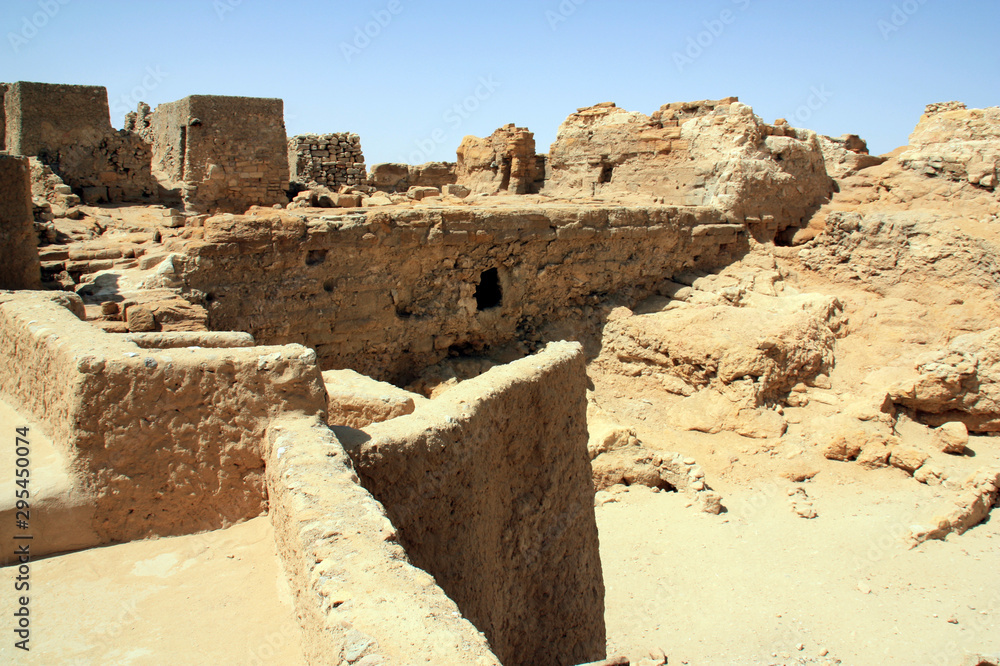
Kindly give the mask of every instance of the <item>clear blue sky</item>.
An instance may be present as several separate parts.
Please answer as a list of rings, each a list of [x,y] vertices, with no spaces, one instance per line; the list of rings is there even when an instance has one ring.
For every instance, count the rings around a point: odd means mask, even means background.
[[[926,103],[957,99],[973,107],[1000,106],[1000,2],[994,0],[708,0],[697,2],[654,0],[380,0],[268,2],[264,0],[3,0],[0,79],[105,85],[109,90],[115,127],[139,98],[154,105],[194,94],[246,95],[284,98],[288,134],[343,131],[360,133],[367,162],[452,160],[464,134],[484,136],[510,121],[534,131],[540,153],[548,149],[562,120],[578,107],[606,101],[649,114],[665,103],[737,95],[767,121],[782,117],[825,134],[858,133],[880,154],[905,144]]]

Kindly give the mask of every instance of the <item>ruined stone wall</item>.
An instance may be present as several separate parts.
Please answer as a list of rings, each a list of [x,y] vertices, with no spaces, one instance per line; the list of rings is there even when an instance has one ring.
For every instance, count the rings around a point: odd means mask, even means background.
[[[278,99],[208,96],[198,95],[158,106],[152,118],[153,152],[153,169],[169,188],[179,188],[186,208],[194,212],[216,211],[243,212],[253,205],[267,206],[287,202],[286,192],[289,184],[288,149],[283,117],[283,102]]]
[[[814,213],[830,199],[835,188],[834,179],[827,173],[824,153],[817,134],[810,130],[770,125],[761,121],[748,106],[736,103],[716,110],[711,116],[703,116],[683,124],[682,133],[689,141],[696,159],[710,166],[705,172],[707,199],[734,218],[745,222],[759,242],[788,242],[796,230],[806,225]],[[731,145],[741,146],[737,151],[729,149]]]
[[[77,146],[44,155],[39,158],[51,167],[88,204],[108,202],[134,202],[151,203],[159,200],[159,188],[151,173],[151,149],[140,136],[124,131],[109,133],[89,147]]]
[[[473,136],[466,136],[457,150],[457,184],[466,186],[473,194],[507,192],[514,194],[525,194],[533,192],[537,178],[537,162],[534,135],[525,128],[518,128],[511,124],[497,130],[489,137],[485,139]]]
[[[9,85],[5,98],[7,149],[13,154],[37,157],[88,203],[111,202],[151,202],[158,200],[158,188],[150,170],[151,152],[139,136],[127,131],[115,131],[111,126],[106,89],[102,87],[18,82]]]
[[[125,117],[124,130],[137,134],[142,137],[145,142],[151,145],[155,142],[152,127],[152,111],[148,103],[143,102],[139,102],[136,111],[127,113]]]
[[[706,203],[702,190],[704,183],[698,183],[699,171],[689,156],[689,141],[682,139],[679,119],[671,117],[654,119],[640,113],[629,112],[609,102],[580,109],[562,124],[548,155],[548,172],[544,192],[551,195],[568,197],[613,194],[647,194],[654,197],[662,197],[666,203],[674,205],[696,205]]]
[[[0,258],[0,289],[40,289],[41,276],[36,233],[33,224],[30,169],[28,159],[0,154]]]
[[[383,507],[359,484],[352,464],[335,435],[316,418],[284,418],[268,427],[267,478],[270,519],[274,527],[275,541],[293,590],[297,615],[302,625],[304,650],[310,664],[367,663],[400,666],[421,662],[445,666],[496,666],[500,664],[484,638],[428,573],[412,566]]]
[[[711,205],[734,219],[747,223],[759,241],[770,241],[782,230],[803,224],[833,192],[833,181],[826,173],[822,149],[815,133],[803,130],[780,131],[756,118],[751,108],[731,99],[666,105],[651,116],[629,112],[607,103],[579,110],[563,123],[549,154],[544,193],[559,197],[610,197],[634,195],[650,196],[669,205]]]
[[[359,135],[351,133],[336,133],[319,135],[299,135],[288,140],[288,156],[291,180],[306,184],[314,182],[332,189],[343,185],[350,186],[366,185],[367,179],[366,168]]]
[[[78,297],[60,293],[18,292],[0,297],[0,395],[38,421],[71,463],[83,486],[94,498],[94,530],[104,544],[156,535],[174,535],[219,528],[263,513],[266,508],[263,454],[264,432],[273,417],[293,412],[324,417],[326,398],[314,353],[300,346],[217,349],[144,349],[80,320],[84,308]]]
[[[365,485],[385,507],[413,563],[429,572],[485,636],[504,666],[543,664],[572,665],[605,657],[604,590],[594,509],[594,491],[587,448],[585,359],[579,344],[556,342],[537,355],[489,371],[422,405],[411,415],[367,427],[368,440],[348,448]]]
[[[596,307],[612,293],[634,300],[644,298],[666,279],[688,269],[721,266],[744,252],[747,240],[742,225],[727,224],[718,212],[707,208],[641,207],[588,207],[547,205],[512,209],[461,207],[385,210],[308,220],[282,213],[253,216],[216,216],[205,221],[203,239],[170,248],[179,254],[174,263],[189,298],[206,304],[212,329],[250,331],[261,344],[297,342],[316,348],[323,369],[350,368],[381,380],[410,381],[417,369],[441,360],[453,348],[477,348],[518,339],[541,339],[547,326],[562,318],[580,320],[599,317]],[[476,289],[494,279],[501,292],[497,303]]]

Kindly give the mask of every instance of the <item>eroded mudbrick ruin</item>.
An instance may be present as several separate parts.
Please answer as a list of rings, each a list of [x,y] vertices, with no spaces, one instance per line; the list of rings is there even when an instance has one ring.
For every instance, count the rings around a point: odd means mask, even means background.
[[[1000,108],[971,110],[958,103],[930,105],[905,149],[874,157],[859,136],[825,137],[779,120],[768,124],[735,98],[665,105],[649,116],[604,102],[569,115],[547,154],[538,154],[532,132],[512,124],[460,142],[454,163],[365,165],[361,137],[346,130],[286,137],[282,100],[197,95],[130,114],[125,130],[112,129],[105,88],[18,82],[0,85],[0,254],[0,399],[38,427],[36,445],[47,457],[32,508],[33,557],[214,530],[266,515],[292,592],[304,659],[314,664],[580,664],[610,658],[597,511],[632,486],[680,493],[692,510],[722,521],[728,499],[716,488],[741,455],[724,439],[700,458],[644,441],[647,418],[676,433],[720,434],[783,451],[792,512],[808,520],[818,516],[805,484],[822,469],[890,470],[947,496],[904,536],[911,545],[967,532],[987,518],[1000,488],[1000,339],[996,250],[1000,194]],[[879,360],[857,350],[883,336],[894,339],[892,358]],[[7,544],[15,503],[4,494],[0,530]],[[628,406],[633,392],[648,405]]]

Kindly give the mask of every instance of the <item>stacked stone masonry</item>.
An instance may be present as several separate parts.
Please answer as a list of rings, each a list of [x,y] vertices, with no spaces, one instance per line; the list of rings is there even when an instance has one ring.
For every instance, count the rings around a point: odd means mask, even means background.
[[[299,135],[288,140],[288,156],[291,180],[304,184],[316,183],[334,189],[343,186],[361,186],[367,184],[367,174],[359,135],[352,133],[336,133],[317,135]]]
[[[138,134],[147,143],[151,145],[155,142],[152,130],[152,111],[149,104],[140,101],[135,112],[126,113],[124,130]]]

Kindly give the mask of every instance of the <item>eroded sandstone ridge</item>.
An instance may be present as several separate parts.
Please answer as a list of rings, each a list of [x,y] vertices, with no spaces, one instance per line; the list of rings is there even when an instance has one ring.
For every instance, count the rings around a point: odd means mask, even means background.
[[[292,590],[306,661],[319,664],[577,664],[604,658],[611,641],[596,516],[637,486],[679,495],[698,520],[757,526],[731,499],[763,477],[781,489],[794,520],[820,521],[840,507],[814,478],[897,480],[926,501],[898,540],[912,546],[975,532],[998,500],[1000,385],[1000,232],[1000,112],[952,103],[929,105],[905,148],[875,157],[856,134],[833,138],[760,117],[735,98],[665,105],[648,116],[605,103],[578,109],[564,121],[548,153],[539,155],[531,130],[511,124],[461,142],[454,162],[365,165],[359,136],[343,129],[287,138],[281,100],[194,96],[153,109],[141,104],[124,131],[111,128],[103,88],[3,83],[0,240],[0,399],[39,424],[48,439],[45,493],[36,512],[40,553],[50,554],[139,539],[214,530],[267,513]],[[4,498],[0,531],[9,530],[14,506]]]

